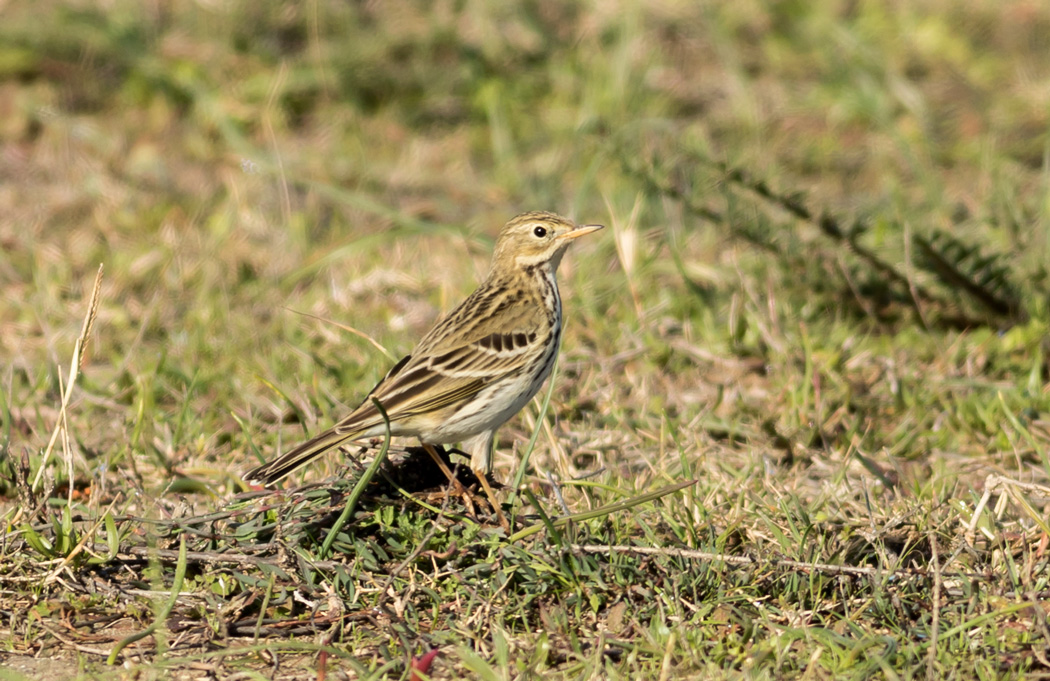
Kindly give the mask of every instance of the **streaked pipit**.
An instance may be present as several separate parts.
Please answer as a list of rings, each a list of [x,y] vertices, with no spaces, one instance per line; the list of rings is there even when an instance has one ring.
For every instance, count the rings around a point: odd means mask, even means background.
[[[376,399],[387,413],[393,436],[416,436],[434,457],[433,444],[460,443],[471,458],[471,466],[486,488],[485,476],[492,469],[492,446],[496,430],[522,408],[535,395],[552,370],[562,337],[562,308],[555,271],[572,240],[602,228],[598,225],[577,225],[569,219],[547,212],[528,212],[508,221],[499,235],[489,273],[480,287],[427,333],[411,354],[398,361],[356,409],[334,426],[271,461],[244,474],[247,482],[270,485],[323,453],[351,440],[380,436],[387,432],[383,417],[372,401]]]

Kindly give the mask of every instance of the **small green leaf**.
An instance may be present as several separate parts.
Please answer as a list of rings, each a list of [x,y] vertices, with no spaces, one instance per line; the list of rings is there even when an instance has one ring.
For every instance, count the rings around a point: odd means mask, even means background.
[[[51,559],[55,558],[56,556],[52,543],[45,537],[39,534],[27,524],[23,526],[22,531],[27,543],[36,551],[46,558]]]

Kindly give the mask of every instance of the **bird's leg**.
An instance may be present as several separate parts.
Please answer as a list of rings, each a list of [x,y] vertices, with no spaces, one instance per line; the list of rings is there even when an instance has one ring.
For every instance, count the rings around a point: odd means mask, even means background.
[[[489,431],[480,434],[462,443],[471,455],[471,467],[487,497],[489,503],[505,531],[510,534],[511,528],[491,487],[487,477],[492,465],[492,448],[495,431]]]
[[[509,523],[503,513],[500,505],[496,498],[487,478],[487,473],[482,469],[474,469],[473,471],[480,483],[487,497],[488,502],[496,514],[501,526],[510,535],[511,529]]]
[[[450,488],[454,489],[456,493],[461,495],[466,493],[466,490],[455,475],[435,449],[433,445],[426,443],[421,443],[422,447],[428,454],[446,477],[450,484]]]
[[[463,486],[455,476],[433,446],[427,443],[421,443],[422,447],[431,457],[448,480],[450,484],[449,490],[453,490],[464,499],[464,503],[466,504],[472,515],[478,515],[470,498],[470,494]]]
[[[454,474],[432,445],[427,443],[421,443],[423,448],[433,460],[459,494],[463,491],[463,487]]]

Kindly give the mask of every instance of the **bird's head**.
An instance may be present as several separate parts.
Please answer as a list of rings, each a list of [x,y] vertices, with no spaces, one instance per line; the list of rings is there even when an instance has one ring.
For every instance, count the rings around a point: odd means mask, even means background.
[[[517,216],[509,221],[502,229],[497,240],[493,261],[493,270],[503,270],[511,268],[525,268],[544,264],[548,264],[552,269],[556,269],[566,249],[577,238],[601,229],[603,225],[578,225],[569,219],[550,212],[529,212]]]

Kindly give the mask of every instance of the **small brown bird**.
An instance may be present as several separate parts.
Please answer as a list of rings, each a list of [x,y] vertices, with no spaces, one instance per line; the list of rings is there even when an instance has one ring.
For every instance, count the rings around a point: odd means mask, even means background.
[[[530,401],[550,374],[556,358],[562,334],[562,307],[555,274],[562,257],[573,240],[602,228],[598,225],[576,225],[573,221],[549,212],[527,212],[510,220],[499,234],[490,271],[481,286],[426,334],[411,354],[398,361],[355,410],[330,428],[279,457],[244,474],[250,483],[270,485],[327,451],[352,440],[381,436],[387,432],[383,417],[371,400],[376,399],[387,413],[393,436],[415,436],[426,445],[460,443],[471,458],[471,466],[480,479],[492,469],[492,446],[496,430]]]

